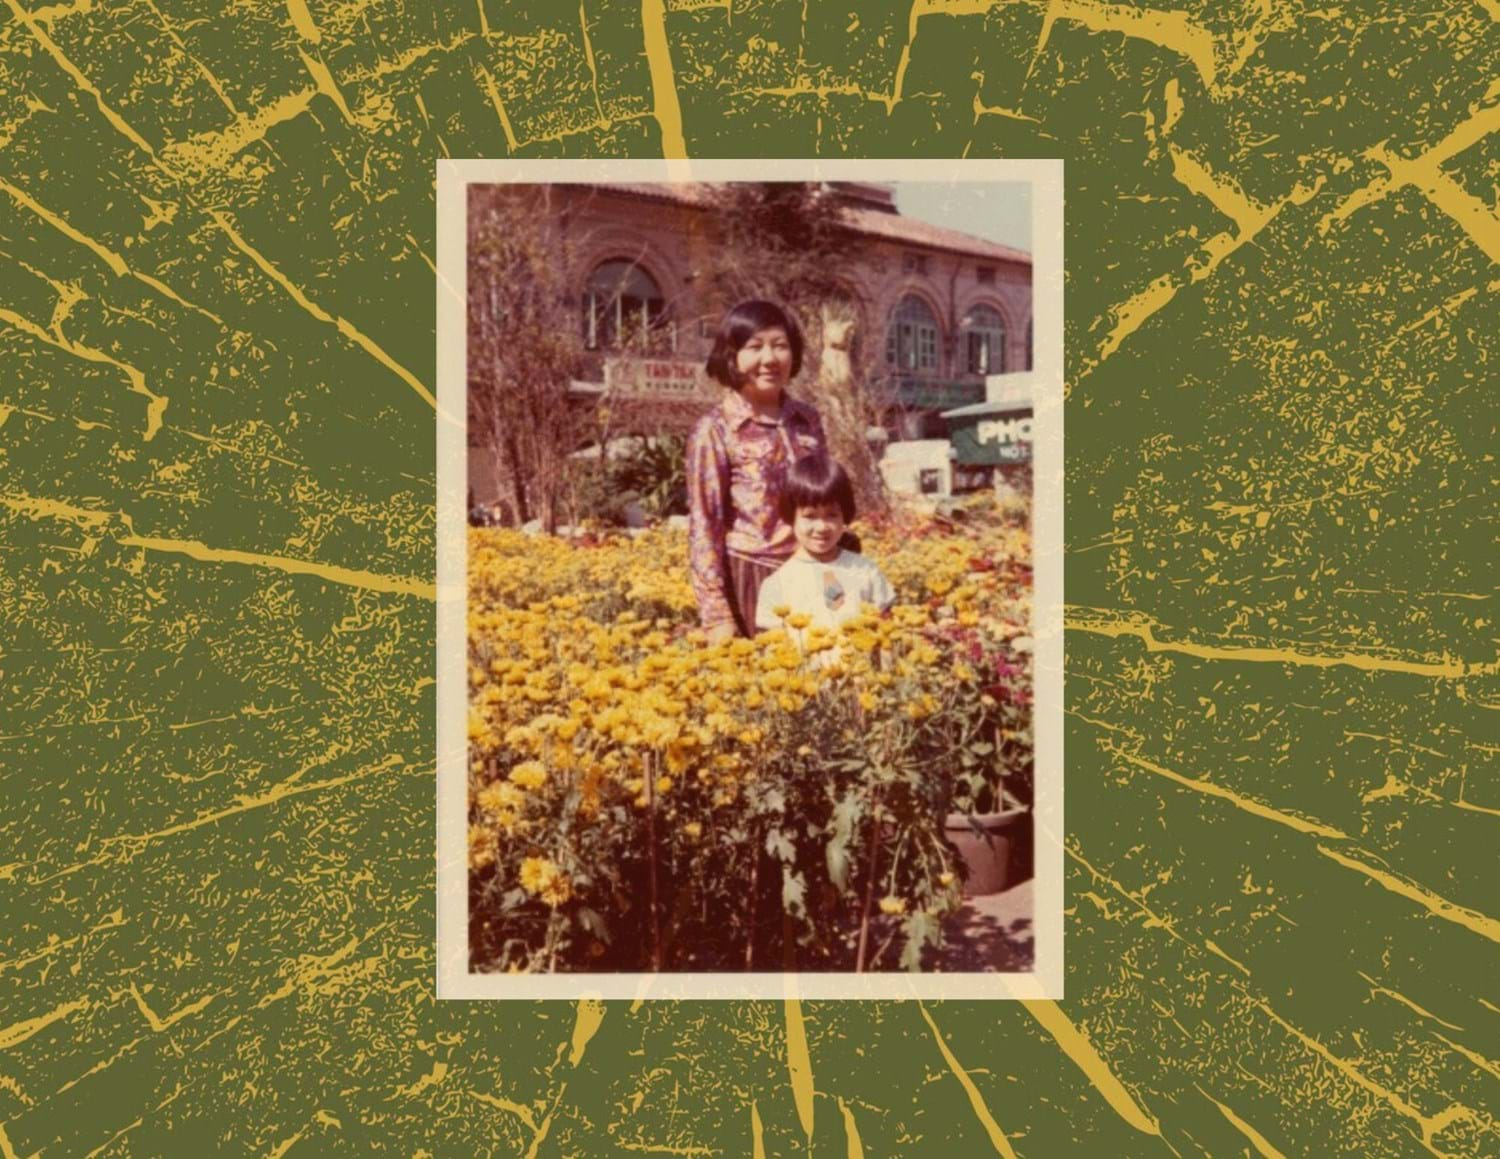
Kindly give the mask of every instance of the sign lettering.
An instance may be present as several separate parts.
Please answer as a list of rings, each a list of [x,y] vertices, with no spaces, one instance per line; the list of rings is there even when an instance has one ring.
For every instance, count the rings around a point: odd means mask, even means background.
[[[711,396],[710,385],[700,364],[686,361],[663,359],[612,358],[605,362],[605,385],[608,392],[636,396],[686,399]]]
[[[976,430],[976,439],[980,444],[995,443],[1003,445],[1033,442],[1034,425],[1031,416],[999,420],[989,420],[978,422]]]

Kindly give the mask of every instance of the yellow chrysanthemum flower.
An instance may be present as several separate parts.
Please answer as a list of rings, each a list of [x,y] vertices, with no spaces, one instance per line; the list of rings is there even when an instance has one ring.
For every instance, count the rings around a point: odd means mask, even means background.
[[[509,774],[509,780],[522,789],[533,790],[540,788],[545,782],[547,778],[546,767],[537,761],[527,761],[514,767]]]

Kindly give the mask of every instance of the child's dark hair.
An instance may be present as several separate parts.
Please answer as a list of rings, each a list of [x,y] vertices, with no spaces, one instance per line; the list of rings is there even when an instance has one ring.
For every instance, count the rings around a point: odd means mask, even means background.
[[[708,375],[729,388],[738,390],[743,382],[736,366],[736,356],[755,333],[775,327],[785,329],[792,352],[791,376],[795,377],[801,368],[804,343],[802,332],[793,318],[776,303],[761,299],[750,299],[742,302],[730,309],[722,320],[711,351],[705,365]]]
[[[837,504],[846,523],[855,519],[856,509],[852,484],[846,472],[838,462],[823,454],[815,454],[796,459],[788,469],[779,497],[779,512],[786,523],[791,524],[800,508]]]

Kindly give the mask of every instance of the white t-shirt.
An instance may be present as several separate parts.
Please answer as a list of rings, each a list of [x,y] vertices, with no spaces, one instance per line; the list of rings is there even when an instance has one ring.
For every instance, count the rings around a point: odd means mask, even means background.
[[[775,629],[782,624],[772,609],[784,605],[793,613],[801,612],[811,616],[811,625],[833,630],[852,618],[866,605],[882,611],[895,603],[895,593],[877,565],[867,557],[843,549],[834,560],[825,563],[810,559],[792,558],[763,582],[758,597],[754,626],[759,630]]]

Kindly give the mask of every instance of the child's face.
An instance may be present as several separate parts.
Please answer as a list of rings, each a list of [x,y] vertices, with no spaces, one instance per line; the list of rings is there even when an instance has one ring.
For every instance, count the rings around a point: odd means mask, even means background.
[[[847,526],[841,509],[837,503],[799,507],[796,511],[793,527],[794,536],[799,546],[815,559],[826,562],[836,558],[840,552],[839,541]]]

